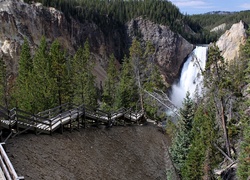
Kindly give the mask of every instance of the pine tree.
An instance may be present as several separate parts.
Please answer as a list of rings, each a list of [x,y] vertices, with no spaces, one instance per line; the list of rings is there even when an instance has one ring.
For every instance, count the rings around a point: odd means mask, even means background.
[[[199,105],[195,113],[193,120],[191,134],[192,139],[190,144],[191,144],[184,164],[181,170],[181,174],[184,179],[213,179],[213,174],[212,170],[213,170],[215,164],[220,160],[220,156],[218,156],[216,151],[214,147],[218,138],[217,129],[215,118],[215,110],[213,105],[213,101],[209,99],[209,102],[204,103],[204,102]]]
[[[239,160],[237,172],[237,176],[239,180],[242,180],[250,178],[250,123],[249,114],[250,100],[247,96],[243,101],[243,103],[241,107],[241,117],[242,131],[243,136],[242,141],[240,147],[240,152],[238,160]],[[248,31],[248,38],[245,45],[243,46],[242,59],[243,57],[247,64],[245,71],[244,72],[244,80],[247,85],[248,89],[246,93],[249,94],[250,92],[249,86],[250,82],[250,32],[250,28]]]
[[[111,55],[111,56],[109,60],[107,72],[107,78],[105,82],[103,96],[102,101],[103,99],[103,109],[107,110],[108,111],[116,109],[115,105],[116,95],[118,80],[118,73],[116,65],[116,60],[114,56],[115,55]]]
[[[95,78],[93,74],[92,73],[93,67],[94,69],[94,64],[92,61],[90,53],[90,49],[88,40],[84,43],[84,48],[79,48],[75,55],[73,59],[73,74],[74,94],[74,103],[77,104],[83,104],[81,103],[95,107],[97,106],[97,93],[95,85]]]
[[[32,90],[30,88],[32,85],[33,80],[31,79],[33,78],[32,74],[33,66],[30,50],[29,44],[26,38],[21,48],[21,53],[19,63],[18,74],[17,81],[17,85],[15,89],[15,94],[18,107],[23,110],[30,112],[33,112],[34,108],[35,98],[34,98]]]
[[[141,78],[143,66],[141,65],[144,64],[143,59],[143,54],[141,45],[139,41],[135,39],[132,42],[132,44],[129,50],[130,50],[130,55],[132,66],[134,73],[134,77],[135,75],[136,82],[138,89],[140,100],[140,108],[141,108],[143,112],[145,112],[143,98],[142,80]]]
[[[157,65],[156,64],[152,64],[151,66],[150,64],[151,68],[148,72],[149,76],[146,79],[146,80],[143,85],[144,89],[146,89],[148,91],[152,92],[154,90],[160,90],[165,89],[164,86],[162,79],[161,74]]]
[[[51,59],[51,71],[53,72],[52,77],[55,82],[54,89],[54,96],[56,97],[58,106],[59,105],[61,105],[70,101],[72,96],[72,94],[71,89],[72,91],[70,80],[70,76],[68,64],[66,56],[64,51],[61,50],[61,47],[58,41],[57,40],[52,43],[50,50],[49,58]]]
[[[118,109],[123,107],[126,108],[132,108],[134,111],[136,108],[136,103],[138,100],[138,96],[136,82],[134,77],[134,73],[130,70],[134,69],[132,68],[131,59],[125,57],[123,62],[122,67],[120,78],[117,89],[116,102],[116,106]]]
[[[181,118],[178,123],[178,128],[172,143],[170,150],[171,155],[176,168],[180,174],[182,169],[183,168],[189,152],[190,146],[192,140],[192,136],[191,133],[194,115],[194,105],[192,100],[191,100],[189,92],[188,92],[185,99],[184,98],[183,107],[180,111],[181,113]]]
[[[208,56],[208,60],[206,65],[205,78],[204,76],[205,83],[205,87],[209,89],[207,93],[208,97],[211,94],[215,102],[214,104],[216,111],[217,115],[216,116],[218,125],[219,124],[220,124],[223,134],[223,138],[225,143],[226,151],[228,156],[231,157],[230,143],[229,140],[227,123],[228,123],[226,116],[227,109],[226,108],[226,99],[227,99],[231,98],[230,93],[231,95],[231,90],[230,92],[229,88],[232,83],[232,80],[228,71],[226,67],[227,65],[224,60],[224,59],[220,54],[219,48],[215,45],[214,45],[210,47]]]
[[[241,113],[244,114],[242,118],[243,126],[244,126],[243,133],[243,138],[240,147],[240,152],[238,160],[239,160],[239,163],[237,171],[237,176],[239,180],[244,180],[249,178],[250,176],[250,128],[249,113],[248,115],[243,112]],[[248,105],[249,107],[250,103],[248,100]]]
[[[45,110],[56,106],[57,102],[55,97],[54,86],[56,83],[54,79],[53,78],[53,73],[51,67],[51,61],[49,57],[46,40],[45,37],[42,37],[40,44],[38,48],[35,53],[35,55],[33,59],[33,67],[34,65],[33,72],[33,86],[32,90],[35,98],[36,98],[36,102],[35,106],[37,112]]]

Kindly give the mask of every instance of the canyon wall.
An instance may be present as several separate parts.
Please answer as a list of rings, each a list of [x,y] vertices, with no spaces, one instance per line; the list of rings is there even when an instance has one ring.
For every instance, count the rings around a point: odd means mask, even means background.
[[[132,32],[136,29],[140,31],[142,36],[140,40],[142,42],[151,41],[156,48],[156,58],[162,74],[166,82],[171,84],[178,76],[178,74],[186,56],[192,51],[193,45],[190,44],[179,35],[171,31],[168,27],[157,24],[141,18],[138,18],[129,22],[125,25],[120,27],[120,29],[113,28],[109,29],[105,29],[92,22],[86,21],[80,21],[70,17],[66,17],[62,12],[50,7],[48,8],[39,3],[27,4],[20,0],[2,0],[0,3],[0,22],[1,26],[0,31],[0,56],[3,57],[6,62],[11,77],[14,78],[17,76],[18,68],[18,61],[20,53],[20,47],[26,37],[33,51],[38,46],[42,36],[45,36],[49,44],[57,38],[62,45],[62,46],[67,49],[72,55],[79,46],[83,46],[84,42],[89,39],[91,51],[97,62],[94,72],[97,77],[98,81],[104,81],[106,76],[105,68],[107,64],[108,57],[113,53],[119,62],[120,62],[125,53],[127,53],[132,39],[134,37]]]

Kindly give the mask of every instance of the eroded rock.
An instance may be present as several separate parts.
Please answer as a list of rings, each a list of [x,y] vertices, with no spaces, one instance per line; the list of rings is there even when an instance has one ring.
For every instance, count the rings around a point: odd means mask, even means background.
[[[238,58],[239,56],[240,49],[241,45],[245,44],[246,38],[247,38],[246,31],[247,26],[243,21],[239,21],[241,22],[232,25],[232,27],[223,34],[216,43],[216,44],[219,48],[224,59],[229,62],[233,60]]]
[[[181,36],[171,31],[169,27],[157,24],[154,23],[148,20],[144,19],[140,17],[127,23],[127,29],[130,39],[134,38],[134,32],[140,33],[142,40],[145,44],[149,40],[156,48],[156,56],[157,62],[165,79],[166,83],[172,83],[178,77],[181,67],[184,62],[186,57],[192,52],[194,46],[187,41]]]

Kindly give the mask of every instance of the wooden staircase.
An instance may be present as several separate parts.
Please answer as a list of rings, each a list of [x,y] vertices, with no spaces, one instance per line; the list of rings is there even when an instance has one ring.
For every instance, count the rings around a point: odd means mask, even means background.
[[[16,108],[9,110],[2,106],[0,106],[0,126],[1,130],[6,129],[10,131],[10,135],[6,138],[5,143],[9,137],[14,137],[25,132],[29,131],[33,131],[37,135],[42,133],[47,134],[51,134],[55,131],[60,129],[62,134],[64,127],[69,127],[71,132],[75,128],[79,129],[80,127],[86,128],[90,126],[96,126],[105,125],[106,127],[110,127],[118,125],[139,124],[144,118],[144,114],[141,112],[133,112],[130,110],[123,108],[113,112],[106,112],[101,110],[86,106],[83,104],[79,106],[67,103],[57,107],[40,112],[37,114],[33,114],[24,111],[20,109]],[[18,177],[1,144],[0,143],[0,180],[5,179],[9,180],[13,180],[24,179],[24,177]]]

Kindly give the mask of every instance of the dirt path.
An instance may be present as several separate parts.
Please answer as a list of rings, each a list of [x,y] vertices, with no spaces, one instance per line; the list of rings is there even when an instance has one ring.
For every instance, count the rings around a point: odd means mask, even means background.
[[[98,179],[105,180],[149,180],[166,179],[166,162],[164,149],[167,145],[167,137],[157,130],[157,128],[152,126],[135,126],[133,127],[114,127],[110,129],[81,129],[80,131],[68,132],[61,134],[56,133],[51,136],[47,135],[41,135],[37,136],[33,134],[25,134],[9,140],[7,143],[7,153],[18,174],[24,176],[26,180],[39,180],[43,179],[50,180],[94,180]]]

